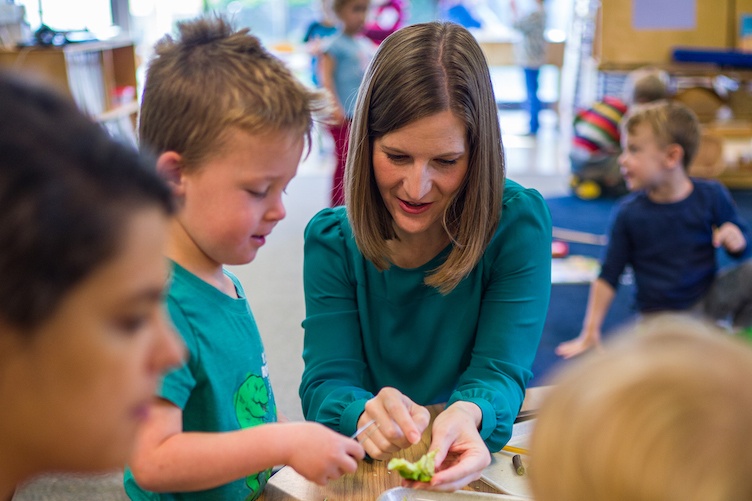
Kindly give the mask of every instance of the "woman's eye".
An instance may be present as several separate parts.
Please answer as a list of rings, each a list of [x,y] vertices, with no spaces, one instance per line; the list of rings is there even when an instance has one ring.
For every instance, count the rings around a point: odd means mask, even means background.
[[[445,166],[449,166],[454,165],[457,163],[457,159],[437,159],[436,162],[441,165]]]
[[[408,157],[405,155],[401,155],[391,154],[387,153],[386,155],[389,160],[394,163],[403,163],[407,161]]]

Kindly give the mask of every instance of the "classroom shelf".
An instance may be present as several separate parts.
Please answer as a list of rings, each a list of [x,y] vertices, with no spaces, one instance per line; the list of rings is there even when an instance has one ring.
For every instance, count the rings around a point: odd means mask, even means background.
[[[23,74],[29,78],[47,83],[70,95],[81,109],[98,122],[120,121],[124,118],[131,123],[132,128],[138,108],[138,102],[136,96],[136,59],[134,45],[130,40],[115,40],[73,43],[57,47],[32,46],[9,49],[0,47],[0,67],[13,73]]]

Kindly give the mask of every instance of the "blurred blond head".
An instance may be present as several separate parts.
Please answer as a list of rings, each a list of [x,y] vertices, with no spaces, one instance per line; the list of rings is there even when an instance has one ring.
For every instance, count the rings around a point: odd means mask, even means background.
[[[694,319],[673,315],[655,317],[620,335],[602,353],[594,353],[569,366],[552,380],[555,387],[542,406],[532,438],[530,476],[535,501],[724,501],[752,499],[752,392],[752,347]]]
[[[644,67],[631,71],[627,76],[624,89],[624,100],[630,104],[642,104],[668,98],[670,97],[669,88],[669,76],[666,71],[650,67]]]

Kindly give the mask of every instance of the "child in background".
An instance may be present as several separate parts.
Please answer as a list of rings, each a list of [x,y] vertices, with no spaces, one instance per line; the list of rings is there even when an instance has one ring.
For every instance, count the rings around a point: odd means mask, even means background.
[[[571,168],[573,173],[571,184],[575,195],[583,199],[593,199],[601,196],[618,197],[626,194],[628,190],[621,174],[618,159],[621,149],[620,143],[621,139],[620,126],[623,117],[629,107],[635,104],[643,104],[668,98],[668,75],[663,71],[645,68],[635,70],[628,75],[625,87],[623,100],[613,96],[606,96],[589,108],[581,110],[577,113],[573,122],[573,139],[570,154]]]
[[[154,165],[114,140],[77,110],[74,104],[52,92],[0,75],[0,284],[0,499],[11,499],[16,485],[42,472],[94,472],[121,468],[132,451],[138,426],[144,421],[161,372],[182,362],[183,348],[163,313],[161,302],[167,270],[163,256],[168,216],[173,209],[169,190],[153,172]]]
[[[539,127],[539,113],[541,109],[541,102],[538,95],[540,68],[545,63],[546,49],[546,41],[544,37],[546,21],[546,14],[542,0],[535,0],[535,9],[523,16],[519,14],[516,0],[509,0],[513,18],[513,28],[522,34],[522,40],[516,48],[516,55],[519,64],[523,67],[525,78],[527,97],[527,107],[529,114],[529,135],[537,135]]]
[[[752,459],[752,392],[749,387],[752,376],[752,350],[750,346],[694,319],[668,315],[652,319],[621,336],[603,352],[593,353],[567,367],[551,381],[552,389],[541,406],[531,440],[529,473],[533,497],[537,501],[723,501],[752,499],[752,476],[748,473]]]
[[[179,208],[170,228],[167,254],[173,266],[166,306],[190,353],[186,365],[166,375],[126,472],[125,487],[131,499],[175,499],[250,500],[259,497],[274,465],[289,464],[310,481],[322,484],[354,470],[365,452],[357,442],[315,423],[282,423],[275,404],[261,339],[241,283],[223,267],[251,262],[277,223],[285,216],[282,194],[295,174],[306,142],[309,146],[313,112],[322,112],[326,102],[322,95],[305,87],[246,30],[236,31],[222,18],[206,18],[178,24],[179,37],[166,37],[158,42],[147,72],[139,126],[141,146],[157,155],[157,169],[172,187]]]
[[[376,0],[375,5],[372,11],[372,18],[366,25],[364,32],[365,36],[371,39],[374,43],[379,44],[388,36],[402,27],[406,20],[408,7],[403,0]]]
[[[328,90],[337,105],[329,129],[335,144],[336,163],[333,178],[330,201],[332,207],[344,204],[343,180],[347,156],[349,127],[352,118],[359,85],[376,48],[372,41],[363,35],[364,28],[370,0],[334,0],[333,8],[342,25],[341,31],[330,39],[320,59],[320,69],[319,74],[323,87]]]
[[[312,83],[316,86],[320,86],[320,80],[318,76],[319,57],[321,56],[324,40],[337,32],[336,19],[332,9],[332,0],[321,0],[321,20],[315,20],[309,25],[303,40],[311,57],[311,61],[312,65],[311,70]]]
[[[626,134],[625,149],[618,159],[626,184],[633,193],[619,204],[611,227],[609,240],[599,277],[591,285],[583,328],[576,339],[561,344],[555,349],[558,355],[569,358],[599,344],[602,324],[615,295],[620,276],[627,265],[631,266],[635,277],[637,310],[642,314],[693,309],[711,314],[719,321],[743,309],[748,295],[746,288],[736,289],[734,297],[723,301],[729,308],[725,311],[706,309],[706,305],[717,303],[713,296],[724,291],[724,287],[711,287],[718,271],[716,249],[722,247],[733,257],[739,258],[748,256],[749,229],[740,217],[728,190],[717,181],[690,178],[687,171],[698,146],[700,135],[699,123],[694,113],[683,104],[659,101],[634,108],[627,116],[623,130]],[[748,261],[721,276],[724,282],[731,281],[738,273],[751,277],[752,267]]]

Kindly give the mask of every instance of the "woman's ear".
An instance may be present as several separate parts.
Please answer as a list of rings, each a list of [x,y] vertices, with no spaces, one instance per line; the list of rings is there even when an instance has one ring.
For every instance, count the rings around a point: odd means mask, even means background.
[[[167,183],[176,197],[181,197],[183,194],[183,182],[184,166],[181,155],[173,151],[167,151],[158,156],[156,164],[158,173]]]

